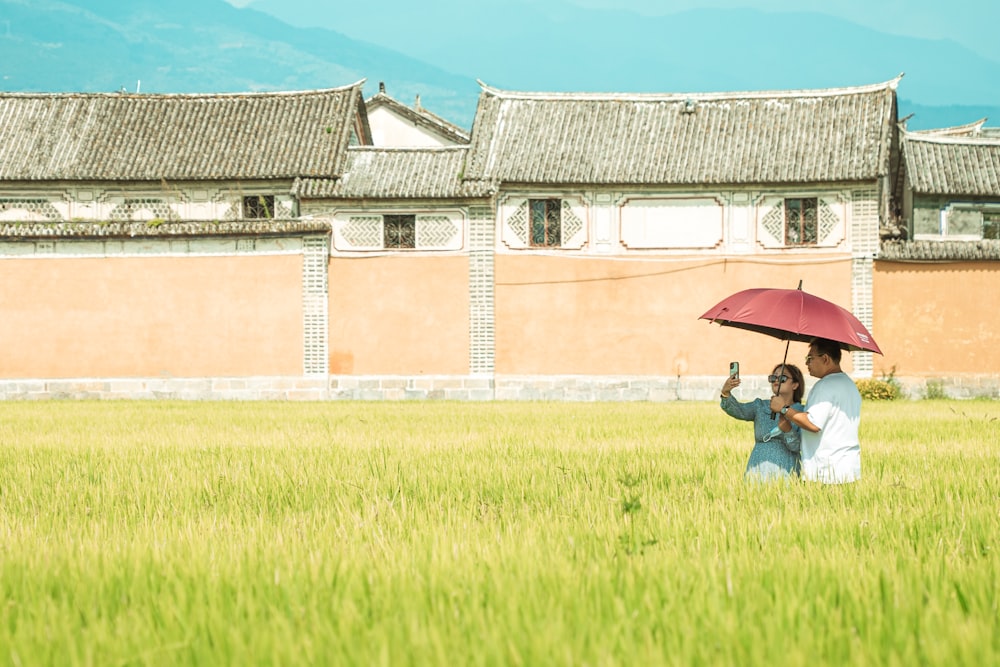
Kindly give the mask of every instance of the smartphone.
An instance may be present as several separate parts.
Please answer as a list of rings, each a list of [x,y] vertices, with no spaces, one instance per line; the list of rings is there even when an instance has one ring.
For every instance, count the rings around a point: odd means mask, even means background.
[[[739,361],[734,361],[730,363],[729,370],[729,375],[732,377],[739,377]]]

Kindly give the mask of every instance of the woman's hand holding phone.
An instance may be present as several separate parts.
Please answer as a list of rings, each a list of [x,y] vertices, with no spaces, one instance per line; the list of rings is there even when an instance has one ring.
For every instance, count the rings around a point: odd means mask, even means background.
[[[730,363],[730,373],[723,385],[721,393],[722,397],[728,397],[732,389],[740,385],[739,368],[739,362],[735,361]]]

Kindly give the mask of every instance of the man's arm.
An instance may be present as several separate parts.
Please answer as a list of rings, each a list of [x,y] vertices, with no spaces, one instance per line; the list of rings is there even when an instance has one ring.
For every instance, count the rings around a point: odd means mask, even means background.
[[[790,424],[793,423],[803,429],[813,433],[819,432],[821,428],[814,424],[810,420],[807,412],[788,407],[784,412],[783,416]],[[785,407],[783,400],[780,396],[775,396],[771,398],[770,405],[771,410],[779,414]],[[792,428],[789,424],[788,429]],[[783,428],[783,431],[788,430]]]

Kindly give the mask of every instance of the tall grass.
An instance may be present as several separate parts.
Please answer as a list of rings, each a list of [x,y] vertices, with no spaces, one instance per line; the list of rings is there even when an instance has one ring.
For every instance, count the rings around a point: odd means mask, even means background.
[[[855,485],[747,484],[741,477],[751,444],[750,425],[727,418],[714,404],[382,403],[208,403],[132,402],[4,403],[0,412],[0,665],[669,665],[730,664],[983,665],[1000,663],[1000,402],[921,401],[865,404],[862,429],[864,478]]]

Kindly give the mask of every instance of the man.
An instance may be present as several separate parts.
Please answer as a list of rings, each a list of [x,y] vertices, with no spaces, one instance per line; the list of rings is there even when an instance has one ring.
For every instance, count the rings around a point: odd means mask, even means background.
[[[799,411],[786,405],[780,396],[771,397],[770,408],[783,416],[778,426],[787,432],[793,423],[801,427],[801,474],[807,480],[836,484],[858,481],[861,476],[861,465],[858,429],[860,420],[861,396],[854,382],[840,369],[841,349],[837,343],[824,339],[812,339],[805,362],[809,374],[819,379],[809,392],[806,410]]]

